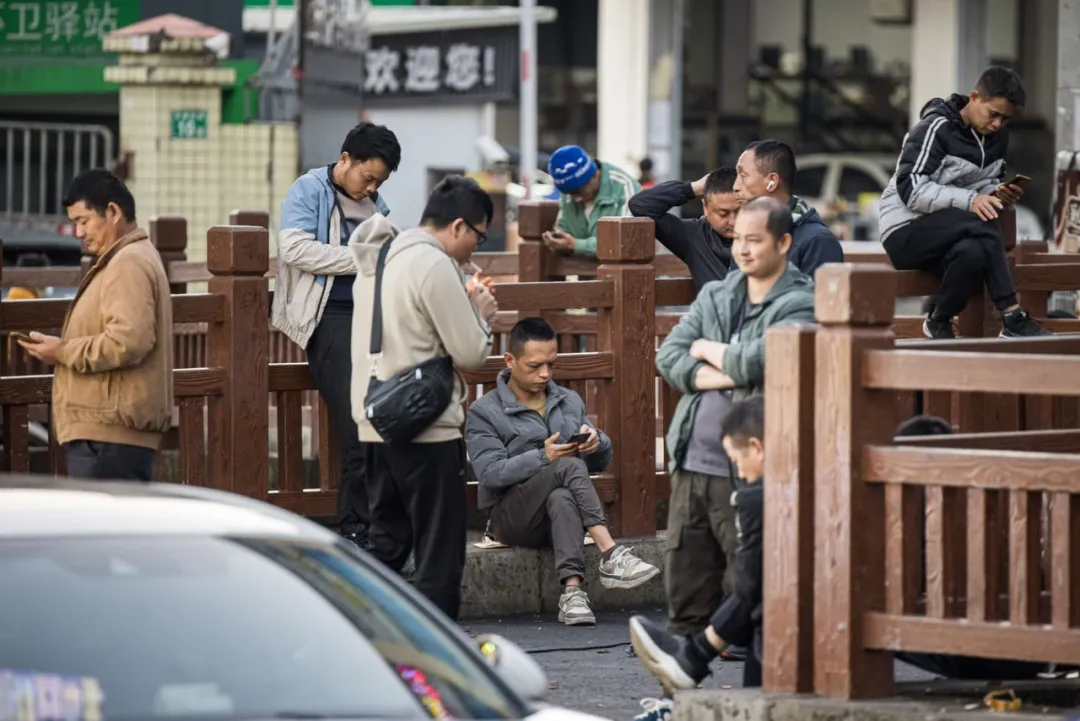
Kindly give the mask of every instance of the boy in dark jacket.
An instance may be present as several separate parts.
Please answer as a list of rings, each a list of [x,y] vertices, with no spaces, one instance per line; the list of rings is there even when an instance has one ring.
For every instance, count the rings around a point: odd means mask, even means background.
[[[632,645],[641,663],[658,678],[668,693],[696,687],[709,673],[709,663],[730,645],[749,646],[742,679],[745,687],[761,685],[761,662],[763,543],[764,399],[759,395],[734,404],[721,426],[723,447],[747,484],[733,494],[732,503],[736,506],[739,543],[735,563],[734,590],[714,613],[707,628],[702,632],[686,637],[670,633],[662,625],[642,616],[633,616],[629,622]]]
[[[931,338],[955,338],[951,319],[960,313],[985,281],[989,296],[1003,316],[1002,338],[1048,335],[1017,303],[1015,287],[1007,261],[1004,235],[996,220],[1004,206],[1017,203],[1023,194],[1020,184],[1005,183],[1005,157],[1009,141],[1005,125],[1025,104],[1026,94],[1020,77],[1011,69],[994,66],[983,72],[971,94],[931,99],[921,111],[921,119],[905,137],[894,176],[883,193],[879,208],[879,222],[882,244],[897,270],[922,270],[941,276],[941,286],[935,305],[924,323],[924,334]]]
[[[685,181],[670,181],[654,185],[634,195],[628,205],[632,216],[649,218],[654,221],[656,239],[688,266],[697,292],[709,281],[724,279],[733,266],[731,250],[739,201],[734,192],[735,168],[721,168],[692,183]],[[693,219],[682,219],[670,213],[673,208],[682,206],[695,198],[702,199],[703,216]]]

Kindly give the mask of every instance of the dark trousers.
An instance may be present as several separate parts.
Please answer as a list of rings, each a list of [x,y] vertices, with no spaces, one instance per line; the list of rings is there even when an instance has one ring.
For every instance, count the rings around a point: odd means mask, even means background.
[[[985,282],[990,297],[997,309],[1002,310],[1016,304],[1016,291],[1008,265],[1003,232],[996,221],[984,222],[972,212],[951,208],[924,215],[895,231],[883,242],[886,252],[896,270],[923,270],[942,277],[940,292],[935,301],[934,318],[947,321],[960,313]]]
[[[369,498],[364,475],[364,459],[357,426],[352,416],[351,401],[351,380],[352,374],[351,349],[352,309],[351,305],[329,302],[307,346],[308,364],[317,389],[327,406],[333,429],[340,442],[341,465],[337,504],[337,520],[341,534],[351,534],[365,530],[370,522]]]
[[[397,446],[380,443],[363,443],[364,466],[371,502],[371,554],[396,572],[402,571],[411,550],[415,553],[416,571],[412,578],[413,585],[453,620],[458,616],[465,556],[467,521],[466,479],[464,475],[466,459],[464,442],[458,439],[439,443],[416,443]]]
[[[74,478],[104,480],[119,480],[148,482],[152,480],[156,454],[155,449],[117,443],[82,440],[74,440],[62,445],[66,458],[68,475]]]
[[[668,542],[666,554],[665,585],[669,614],[668,631],[682,635],[700,632],[707,626],[714,611],[720,606],[724,596],[732,591],[734,560],[738,539],[735,523],[735,508],[730,504],[734,487],[730,478],[678,470],[672,475],[668,522]]]
[[[508,488],[498,500],[491,513],[491,528],[497,540],[508,545],[532,548],[553,546],[558,577],[562,583],[572,576],[584,577],[584,529],[605,524],[602,506],[583,460],[573,457],[557,459],[531,478]]]

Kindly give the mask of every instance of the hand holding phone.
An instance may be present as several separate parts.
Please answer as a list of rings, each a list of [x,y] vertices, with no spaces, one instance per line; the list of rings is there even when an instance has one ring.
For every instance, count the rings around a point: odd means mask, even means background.
[[[567,441],[567,443],[572,444],[582,444],[587,442],[591,438],[591,433],[587,432],[572,435]]]
[[[1013,185],[1021,188],[1025,186],[1032,180],[1029,176],[1018,174],[1012,178],[1006,181],[1005,185]]]
[[[27,343],[37,343],[38,341],[28,334],[16,331],[5,331],[5,334],[15,340]]]

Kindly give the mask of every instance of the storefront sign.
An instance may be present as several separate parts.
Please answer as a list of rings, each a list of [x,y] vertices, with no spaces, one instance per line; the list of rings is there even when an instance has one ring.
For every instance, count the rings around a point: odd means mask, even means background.
[[[0,0],[0,55],[26,57],[86,56],[102,54],[102,39],[106,34],[139,21],[139,6],[137,0]]]
[[[207,110],[174,110],[171,114],[171,139],[207,139]]]
[[[516,28],[490,28],[482,30],[470,30],[436,33],[374,37],[366,54],[363,90],[365,102],[376,104],[386,100],[426,101],[459,98],[481,101],[513,99],[517,85],[518,47]]]

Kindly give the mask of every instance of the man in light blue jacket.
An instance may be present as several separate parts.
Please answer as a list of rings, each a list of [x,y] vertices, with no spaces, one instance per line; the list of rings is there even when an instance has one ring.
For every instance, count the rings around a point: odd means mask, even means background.
[[[337,517],[340,533],[362,547],[367,545],[370,511],[358,430],[352,416],[350,401],[353,288],[357,268],[347,241],[361,223],[376,214],[388,215],[389,211],[377,191],[400,164],[400,146],[392,130],[364,121],[349,131],[336,162],[307,172],[293,183],[282,205],[276,283],[272,309],[272,325],[307,351],[308,363],[318,391],[328,407],[331,422],[341,444],[341,466]]]

